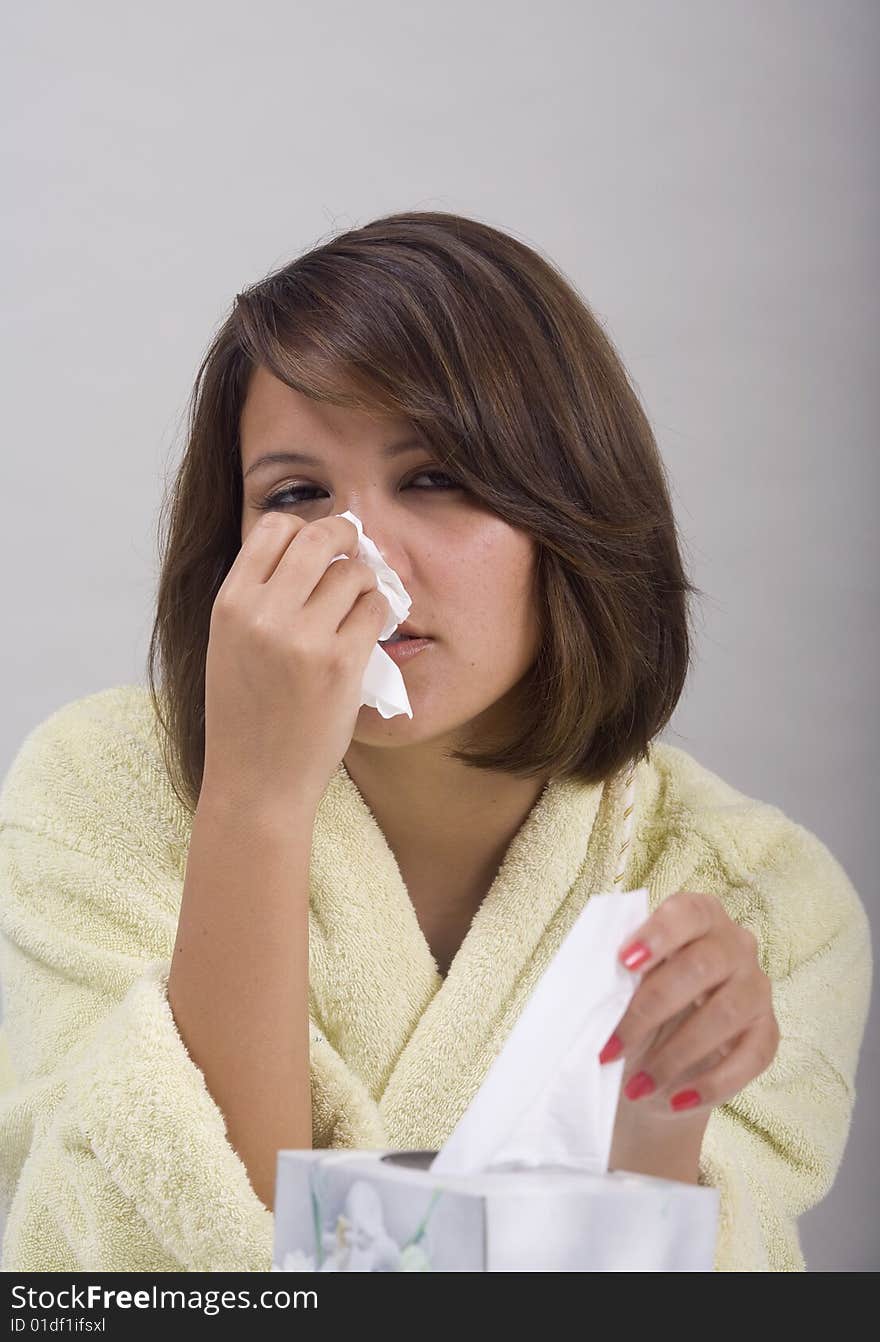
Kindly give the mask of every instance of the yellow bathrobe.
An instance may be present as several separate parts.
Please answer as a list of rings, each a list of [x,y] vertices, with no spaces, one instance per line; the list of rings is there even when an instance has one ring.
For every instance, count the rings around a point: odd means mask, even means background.
[[[8,1211],[0,1268],[4,1271],[270,1270],[274,1223],[227,1138],[223,1116],[178,1034],[166,993],[186,865],[191,821],[169,787],[146,688],[123,685],[67,704],[29,733],[6,776],[0,796],[0,971],[5,1013],[0,1040],[0,1208]],[[310,945],[311,1077],[315,1147],[438,1148],[454,1128],[545,967],[591,894],[611,889],[621,837],[622,786],[551,782],[520,829],[445,979],[439,973],[384,835],[342,764],[319,803],[311,858]],[[717,1270],[804,1270],[796,1219],[828,1193],[842,1158],[855,1098],[854,1080],[870,997],[872,964],[866,912],[841,866],[819,839],[775,808],[738,793],[684,751],[658,741],[638,769],[633,834],[623,889],[649,888],[651,909],[680,888],[715,893],[731,917],[754,931],[783,1037],[771,1067],[709,1116],[699,1179],[721,1189]],[[260,891],[241,891],[259,917]]]

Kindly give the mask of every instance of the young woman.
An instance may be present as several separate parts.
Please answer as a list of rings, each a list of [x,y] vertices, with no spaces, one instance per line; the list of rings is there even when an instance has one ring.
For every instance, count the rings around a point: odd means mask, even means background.
[[[601,1058],[626,1058],[610,1165],[720,1188],[719,1269],[802,1270],[796,1217],[829,1191],[846,1143],[872,970],[865,910],[842,868],[820,840],[772,806],[743,796],[683,751],[656,740],[677,706],[689,667],[689,597],[662,460],[647,420],[611,342],[578,294],[544,258],[499,230],[449,214],[394,215],[335,238],[240,295],[197,374],[186,450],[169,504],[147,688],[123,685],[66,705],[29,734],[7,776],[0,805],[0,950],[8,1049],[0,1128],[7,1213],[3,1270],[270,1269],[277,1150],[313,1146],[438,1148],[454,1128],[548,963],[592,893],[648,887],[651,911],[632,947],[607,947],[642,979]],[[361,677],[390,611],[344,512],[354,513],[413,599],[397,659],[413,711],[388,718],[361,704]]]

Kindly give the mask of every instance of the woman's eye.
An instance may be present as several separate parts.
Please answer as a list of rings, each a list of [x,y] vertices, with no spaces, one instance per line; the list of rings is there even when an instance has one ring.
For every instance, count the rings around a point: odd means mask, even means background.
[[[411,485],[415,479],[424,478],[443,481],[446,483],[439,486],[442,489],[457,489],[461,487],[453,478],[440,472],[434,471],[420,471],[410,482]]]
[[[256,506],[260,509],[266,510],[281,506],[312,501],[307,496],[323,492],[318,487],[301,485],[287,487],[270,495]],[[410,480],[408,487],[421,478],[444,482],[436,487],[442,490],[454,490],[462,488],[452,477],[437,471],[421,471]],[[433,492],[432,488],[424,492]]]

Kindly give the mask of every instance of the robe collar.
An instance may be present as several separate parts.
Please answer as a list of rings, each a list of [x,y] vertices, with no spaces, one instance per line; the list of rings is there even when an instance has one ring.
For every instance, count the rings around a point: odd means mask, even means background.
[[[509,845],[501,865],[445,977],[440,972],[418,920],[395,857],[369,807],[344,765],[340,762],[318,806],[313,835],[310,878],[310,1008],[313,1019],[348,1066],[355,1071],[378,1106],[391,1145],[440,1147],[466,1108],[540,976],[592,893],[611,890],[621,831],[622,777],[591,785],[575,779],[550,780]]]

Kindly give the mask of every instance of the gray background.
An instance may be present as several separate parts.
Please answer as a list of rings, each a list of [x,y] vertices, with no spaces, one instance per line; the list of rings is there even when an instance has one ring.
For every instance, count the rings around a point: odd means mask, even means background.
[[[693,579],[710,597],[699,606],[697,655],[686,694],[665,737],[749,795],[774,803],[824,839],[876,917],[878,735],[875,681],[878,647],[877,438],[878,36],[877,1],[704,0],[391,3],[152,3],[150,7],[92,3],[34,3],[6,10],[2,79],[4,449],[0,455],[3,520],[0,548],[5,633],[0,769],[7,768],[27,731],[61,704],[110,685],[143,680],[157,570],[155,532],[164,477],[180,456],[184,407],[202,352],[238,291],[335,231],[399,209],[441,209],[470,215],[511,232],[554,260],[592,305],[621,351],[660,440]],[[812,1270],[877,1269],[877,996],[858,1074],[858,1102],[843,1167],[828,1198],[800,1221],[807,1264]]]

